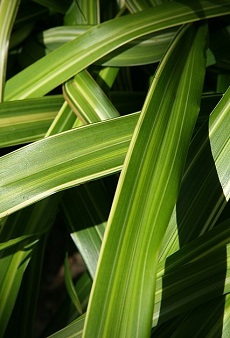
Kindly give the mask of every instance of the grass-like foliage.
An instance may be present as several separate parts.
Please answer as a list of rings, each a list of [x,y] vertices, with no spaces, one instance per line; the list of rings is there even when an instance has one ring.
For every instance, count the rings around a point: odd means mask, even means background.
[[[87,338],[210,337],[229,337],[230,325],[230,250],[230,217],[229,210],[230,184],[230,52],[228,47],[230,39],[230,5],[228,0],[172,0],[129,0],[125,1],[65,0],[1,0],[0,7],[0,234],[0,337],[82,337]],[[51,314],[39,324],[39,318],[52,292],[43,292],[47,272],[56,261],[49,258],[54,253],[60,258],[59,267],[63,272],[62,297]],[[75,274],[70,265],[76,255],[84,262],[84,272]],[[60,226],[63,232],[61,242],[57,240]],[[46,296],[46,302],[39,301]]]

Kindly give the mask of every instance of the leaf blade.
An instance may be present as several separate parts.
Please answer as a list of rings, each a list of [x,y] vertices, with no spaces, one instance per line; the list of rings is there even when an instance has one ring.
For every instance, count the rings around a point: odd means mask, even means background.
[[[86,318],[83,337],[88,338],[93,331],[96,337],[106,336],[121,337],[148,337],[151,329],[158,256],[160,246],[177,197],[184,164],[190,139],[198,114],[205,70],[205,64],[204,51],[206,43],[206,29],[204,25],[197,28],[188,26],[180,31],[171,45],[156,74],[143,108],[142,113],[132,139],[121,176],[108,222],[100,256],[98,268],[94,282]],[[178,58],[182,44],[184,59]],[[198,60],[200,64],[199,72],[194,71]]]
[[[7,155],[1,157],[0,161],[1,165],[0,169],[1,185],[1,208],[0,217],[3,217],[11,213],[48,196],[56,192],[76,185],[92,179],[101,177],[120,170],[135,126],[138,118],[139,114],[131,114],[133,115],[113,119],[68,131],[33,143]],[[14,194],[14,198],[12,201],[12,194]],[[62,148],[60,150],[60,144],[62,144]],[[94,135],[93,139],[90,135]]]
[[[192,8],[186,6],[178,3],[171,3],[141,12],[114,19],[106,22],[91,29],[77,38],[44,57],[6,82],[4,99],[9,100],[22,99],[28,97],[35,97],[42,96],[91,64],[118,47],[134,39],[153,32],[167,28],[180,25],[184,23],[194,21],[219,15],[223,15],[230,12],[230,7],[227,0],[220,0],[217,5],[211,1],[201,1],[202,7],[196,5]],[[155,14],[155,20],[152,19]]]

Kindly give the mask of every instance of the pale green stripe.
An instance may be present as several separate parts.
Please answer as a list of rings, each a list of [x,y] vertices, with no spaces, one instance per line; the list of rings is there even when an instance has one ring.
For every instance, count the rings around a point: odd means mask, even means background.
[[[197,28],[193,27],[182,30],[172,44],[156,73],[132,139],[117,189],[109,219],[100,255],[98,268],[91,293],[84,331],[84,337],[90,337],[92,330],[96,337],[108,336],[115,337],[147,337],[150,333],[154,300],[155,278],[158,250],[178,195],[180,181],[190,139],[198,113],[205,69],[204,48],[206,33],[206,27]],[[135,325],[128,325],[131,321]],[[183,54],[180,53],[183,45]]]
[[[8,52],[9,42],[11,31],[13,27],[16,16],[20,2],[20,0],[11,0],[9,5],[9,0],[1,0],[0,5],[0,102],[2,102],[4,89],[6,72],[7,64]]]
[[[230,8],[228,0],[221,0],[216,3],[204,0],[196,4],[191,8],[186,5],[172,2],[168,4],[130,15],[125,16],[110,20],[89,30],[85,33],[51,53],[41,59],[7,81],[5,91],[5,100],[11,100],[42,96],[91,64],[112,51],[130,41],[137,38],[163,29],[180,25],[186,22],[195,21],[220,15],[225,15],[230,13]]]
[[[65,98],[68,102],[73,110],[79,117],[85,123],[91,123],[101,121],[119,116],[118,112],[111,102],[102,90],[97,84],[88,72],[85,70],[76,75],[73,79],[68,80],[63,87],[63,94]]]
[[[13,152],[0,158],[0,217],[3,217],[19,209],[46,197],[58,191],[84,182],[96,178],[101,177],[120,170],[135,126],[139,115],[134,113],[133,115],[115,119],[86,126],[62,133],[58,135],[47,138]],[[12,193],[14,197],[12,200]]]
[[[20,101],[6,102],[0,104],[0,147],[6,147],[35,141],[44,136],[58,112],[63,102],[63,98],[60,96],[50,96],[37,99],[33,99]]]

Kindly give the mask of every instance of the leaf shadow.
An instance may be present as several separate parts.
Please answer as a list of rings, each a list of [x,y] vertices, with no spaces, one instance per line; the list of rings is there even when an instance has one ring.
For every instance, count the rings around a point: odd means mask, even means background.
[[[204,11],[202,3],[198,0],[194,1],[190,1],[189,3],[189,5],[187,0],[179,0],[175,1],[178,2],[186,6],[190,7],[193,11],[197,13],[197,16],[201,19],[205,19],[205,11]],[[226,10],[229,10],[230,6],[230,5],[226,3],[227,4],[220,4],[219,3],[220,7],[226,8]],[[215,5],[218,3],[214,0],[209,1],[211,2]]]
[[[173,258],[173,254],[166,259],[165,268],[165,273],[162,279],[162,296],[159,317],[157,325],[152,331],[152,336],[157,337],[180,337],[186,324],[189,325],[189,330],[186,334],[192,337],[208,337],[213,327],[215,327],[215,338],[222,337],[222,329],[225,303],[224,290],[227,267],[227,258],[226,247],[222,246],[214,257],[214,261],[217,256],[219,260],[218,271],[218,287],[209,290],[210,282],[209,278],[204,282],[203,293],[195,295],[194,290],[189,288],[189,277],[192,277],[196,273],[200,274],[201,278],[200,283],[203,283],[205,271],[202,273],[200,260],[187,264],[185,264],[173,272],[173,277],[170,268]],[[176,219],[179,244],[179,248],[185,248],[187,245],[221,221],[229,217],[229,203],[227,203],[216,169],[211,149],[209,137],[208,118],[202,126],[193,139],[188,154],[187,161],[178,200],[176,206]],[[172,277],[175,278],[176,283],[181,283],[179,275],[183,274],[183,269],[185,269],[184,274],[188,276],[188,285],[182,293],[176,294],[169,296],[169,292],[172,282]],[[184,296],[187,301],[183,302]]]

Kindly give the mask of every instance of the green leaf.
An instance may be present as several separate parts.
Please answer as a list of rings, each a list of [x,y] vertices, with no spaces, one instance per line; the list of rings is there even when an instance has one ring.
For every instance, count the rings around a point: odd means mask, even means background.
[[[66,253],[64,264],[65,268],[65,272],[64,274],[65,280],[65,284],[69,295],[78,312],[81,314],[82,314],[82,307],[78,296],[73,283],[71,274],[69,266],[69,263],[68,254]]]
[[[62,105],[64,99],[60,96],[50,96],[37,99],[33,99],[20,101],[7,102],[1,103],[0,108],[0,147],[6,147],[35,141],[43,137],[47,131]]]
[[[171,332],[169,332],[167,336],[174,337],[182,337],[189,332],[191,336],[204,337],[210,337],[214,338],[217,337],[228,338],[229,334],[229,322],[230,318],[229,314],[230,306],[229,294],[217,297],[208,301],[200,306],[197,307],[187,314],[185,318],[180,320],[178,327]],[[157,337],[161,337],[161,333],[159,331],[159,335],[153,335]],[[207,289],[209,286],[207,282]],[[212,311],[209,310],[212,309]]]
[[[95,63],[105,66],[118,67],[139,65],[151,63],[159,61],[165,52],[170,42],[179,28],[171,28],[173,29],[168,29],[161,32],[154,33],[134,40],[106,55]],[[85,26],[61,27],[53,28],[43,32],[42,36],[39,40],[43,43],[46,49],[46,53],[49,53],[62,45],[72,40],[92,27],[84,25]],[[32,54],[32,47],[31,52]]]
[[[160,259],[164,260],[168,256],[179,249],[179,245],[184,245],[205,232],[214,227],[216,222],[229,199],[230,178],[229,174],[230,170],[229,154],[230,154],[229,132],[225,125],[230,125],[230,87],[214,109],[208,120],[203,125],[199,131],[195,136],[190,146],[186,168],[182,182],[180,195],[169,224],[165,238],[161,250]]]
[[[87,311],[83,337],[90,337],[93,331],[95,337],[109,336],[114,337],[148,337],[151,329],[158,258],[160,246],[179,192],[180,182],[190,140],[197,117],[199,108],[205,70],[204,50],[206,43],[207,27],[203,25],[198,28],[194,26],[186,26],[180,31],[171,45],[156,73],[131,142],[120,179],[109,218],[99,259],[99,263]],[[183,55],[180,54],[183,45]]]
[[[187,22],[195,21],[220,15],[225,15],[230,13],[230,7],[227,0],[218,1],[219,4],[204,0],[194,5],[192,9],[186,5],[173,2],[137,13],[124,16],[103,23],[89,30],[80,36],[49,54],[13,77],[6,84],[4,100],[11,100],[42,96],[47,93],[85,68],[105,55],[128,42],[145,35],[164,29],[180,25]],[[191,3],[187,0],[187,4]]]
[[[55,333],[48,337],[49,338],[78,338],[82,337],[82,333],[85,317],[85,315],[83,315],[70,324],[63,329]]]
[[[150,1],[150,3],[149,3],[145,0],[126,0],[126,5],[130,12],[133,13],[144,10],[145,9],[150,8],[151,4],[151,0]],[[162,4],[162,1],[158,1],[158,3]]]
[[[137,121],[139,114],[132,114],[132,115],[106,121],[68,131],[33,143],[0,158],[0,217],[3,217],[11,213],[48,196],[56,192],[82,183],[97,178],[119,171],[121,169],[133,131]]]
[[[60,26],[48,29],[39,34],[37,38],[39,44],[44,45],[46,49],[46,53],[48,53],[54,50],[64,44],[75,39],[78,36],[84,33],[91,28],[93,28],[93,25],[85,25],[87,24],[82,25],[78,24],[79,25],[71,26]]]
[[[40,236],[38,241],[35,246],[30,245],[31,253],[28,257],[29,262],[23,275],[23,279],[21,283],[15,279],[12,284],[12,288],[16,290],[20,287],[14,307],[13,311],[12,311],[4,337],[8,336],[11,337],[15,337],[15,332],[17,332],[17,335],[21,337],[32,337],[34,319],[35,317],[38,294],[40,287],[40,280],[42,268],[43,260],[44,247],[46,243],[44,236]],[[12,264],[9,269],[13,269],[17,272],[17,266]],[[21,261],[18,265],[24,265],[23,256],[21,256]],[[17,250],[15,250],[12,256],[17,255]],[[23,250],[26,251],[26,248]]]
[[[107,93],[114,83],[119,72],[119,68],[115,67],[103,67],[99,72],[96,80],[97,84],[102,88],[100,89],[104,90],[106,94]]]
[[[63,93],[64,97],[67,101],[73,110],[79,117],[85,123],[91,123],[105,120],[111,118],[118,117],[119,113],[101,89],[86,70],[77,74],[74,78],[67,81],[63,86]]]
[[[76,0],[78,1],[73,1],[72,4],[66,14],[64,18],[64,24],[66,25],[91,24],[95,24],[99,23],[100,20],[99,15],[100,17],[100,12],[99,1],[97,0],[90,0],[86,1],[82,0]]]
[[[11,316],[14,305],[17,312],[21,310],[22,306],[20,302],[15,306],[15,302],[21,285],[25,270],[33,255],[32,263],[29,268],[29,274],[23,286],[24,288],[27,281],[29,283],[26,294],[24,297],[24,310],[20,316],[21,321],[16,321],[18,325],[17,332],[22,336],[28,336],[29,325],[26,325],[29,317],[31,323],[31,316],[34,309],[35,299],[32,299],[31,294],[36,295],[33,291],[33,286],[37,290],[41,264],[43,257],[42,248],[44,243],[43,239],[36,243],[35,239],[40,239],[42,234],[48,232],[53,222],[57,211],[57,207],[61,198],[61,193],[46,199],[28,208],[26,208],[8,217],[1,228],[1,240],[5,242],[13,238],[17,239],[25,236],[32,235],[24,246],[14,247],[10,247],[0,253],[2,257],[0,261],[0,293],[2,300],[0,304],[0,319],[1,333],[3,336],[9,318],[14,322]],[[54,127],[49,132],[50,135],[53,129],[60,130],[61,126],[67,127],[72,125],[72,121],[71,116],[65,117],[65,110],[63,110],[61,116],[59,115],[53,122]],[[8,328],[10,337],[11,335],[10,331],[12,327],[9,322]],[[39,245],[39,250],[36,249]]]
[[[192,325],[196,331],[196,325],[197,317],[196,312],[200,316],[199,306],[202,304],[201,311],[208,306],[210,308],[208,300],[214,299],[215,303],[220,295],[228,293],[229,287],[229,277],[222,281],[225,286],[224,291],[221,279],[219,274],[226,275],[226,260],[229,261],[229,249],[225,255],[225,249],[230,237],[229,220],[224,223],[219,225],[218,228],[212,230],[208,233],[193,241],[182,249],[170,257],[167,267],[167,272],[163,276],[160,265],[158,268],[155,297],[155,303],[153,317],[154,337],[157,327],[154,327],[159,319],[159,315],[162,299],[162,295],[167,294],[167,299],[161,312],[160,322],[163,323],[171,318],[175,321],[177,315],[193,310],[188,318],[190,322],[192,315]],[[62,331],[67,333],[70,328],[76,327],[76,330],[81,338],[84,321],[84,314],[79,321],[74,322],[69,326]],[[184,326],[184,321],[179,329],[184,333],[177,336],[184,336],[188,329],[189,322]],[[167,289],[163,286],[162,279],[167,281]],[[61,331],[56,333],[56,337],[61,336]],[[209,328],[211,324],[206,321],[205,324]],[[228,277],[230,272],[228,264],[227,275]],[[226,319],[230,316],[226,313]]]
[[[63,333],[58,332],[57,334],[64,334],[65,331],[67,336],[68,326],[68,325],[72,326],[72,322],[76,323],[76,333],[78,330],[78,321],[82,322],[82,318],[84,318],[84,315],[80,316],[76,310],[75,306],[71,303],[69,297],[66,298],[57,311],[56,315],[52,318],[47,327],[43,333],[43,336],[48,337],[50,334],[59,331],[60,329]],[[87,271],[78,278],[74,288],[78,291],[78,295],[83,309],[85,311],[88,301],[90,290],[92,285],[92,281]],[[67,330],[61,330],[65,326]],[[81,325],[81,329],[83,329],[83,325]]]
[[[118,67],[133,66],[149,64],[155,63],[160,61],[167,49],[170,43],[177,32],[178,28],[164,29],[166,30],[153,33],[148,35],[134,40],[119,48],[98,60],[96,63],[105,66]]]
[[[55,135],[64,131],[70,130],[70,129],[74,128],[77,119],[75,114],[72,111],[72,110],[66,101],[65,100],[55,119],[51,125],[46,134],[46,137],[53,135]]]
[[[0,5],[0,102],[2,101],[4,89],[6,72],[7,63],[8,51],[10,34],[13,27],[14,21],[16,17],[17,11],[19,6],[20,0],[11,0],[10,7],[9,5],[9,1],[5,0],[1,0]]]
[[[157,276],[160,277],[164,275],[164,273],[170,273],[174,269],[178,269],[182,266],[200,259],[201,258],[205,258],[207,255],[212,254],[216,251],[222,248],[223,249],[229,242],[229,220],[227,220],[220,224],[206,233],[199,237],[193,240],[188,244],[183,247],[169,257],[167,261],[167,269],[165,266],[165,261],[160,261],[158,264],[158,271]]]
[[[226,159],[229,158],[230,148],[230,136],[228,131],[225,127],[230,125],[230,86],[221,100],[218,105],[214,110],[210,117],[209,122],[209,129],[210,145],[213,158],[216,158],[216,168],[217,172],[223,191],[226,200],[229,200],[230,196],[230,178],[229,171],[226,167]]]
[[[41,234],[48,230],[52,224],[53,215],[56,210],[58,201],[60,197],[57,194],[56,198],[52,198],[52,201],[48,204],[46,200],[36,204],[33,208],[26,208],[23,210],[8,217],[4,225],[1,229],[1,240],[6,243],[9,240],[15,239],[16,242],[18,238],[28,236],[26,242],[19,245],[6,248],[0,252],[1,259],[0,260],[0,268],[1,272],[0,277],[0,295],[1,299],[0,306],[0,325],[1,329],[0,333],[0,337],[3,337],[6,327],[12,312],[25,271],[31,258],[32,253],[34,249],[39,244],[37,240],[40,238]],[[47,217],[43,219],[45,213]],[[21,229],[23,223],[23,231]]]
[[[18,238],[11,239],[7,241],[3,242],[0,243],[0,251],[2,251],[3,250],[19,244],[24,246],[26,241],[27,243],[29,238],[30,239],[35,236],[33,235],[23,235],[25,236],[16,237]]]
[[[3,337],[4,332],[6,327],[14,305],[17,295],[19,286],[20,286],[23,275],[26,268],[30,258],[31,250],[22,250],[17,252],[12,256],[1,257],[1,274],[3,274],[0,280],[0,295],[1,299],[0,310],[0,322],[1,328],[0,337]]]
[[[107,221],[112,202],[106,186],[101,180],[96,180],[67,191],[64,196],[62,202],[62,206],[64,210],[65,217],[70,228],[71,236],[83,259],[92,278],[94,278],[102,240],[105,228],[105,222]],[[74,200],[75,201],[74,205],[70,202]],[[76,218],[78,221],[76,224]]]
[[[221,211],[226,202],[225,198],[221,197],[222,203],[218,203],[218,208],[212,208],[216,200],[216,193],[211,200],[206,198],[204,203],[204,193],[211,187],[212,190],[216,190],[215,186],[220,184],[216,180],[214,175],[211,175],[206,182],[203,177],[195,184],[196,178],[200,171],[197,167],[200,168],[200,160],[203,164],[205,157],[206,169],[204,172],[205,177],[207,177],[206,171],[210,172],[209,162],[207,159],[207,143],[205,139],[200,139],[199,135],[204,131],[203,127],[194,139],[198,138],[197,145],[201,150],[197,156],[197,151],[193,151],[194,156],[194,160],[200,158],[197,166],[191,170],[192,166],[184,169],[186,174],[190,167],[189,181],[183,177],[182,183],[184,194],[180,195],[183,202],[186,197],[190,186],[197,196],[194,198],[192,192],[188,192],[191,199],[201,201],[195,204],[189,203],[185,204],[183,209],[180,209],[180,213],[192,215],[184,219],[183,223],[187,225],[185,238],[191,240],[189,232],[196,232],[193,230],[200,232],[201,228],[206,222],[204,217],[208,218],[210,214],[209,210],[215,209],[219,216],[219,207]],[[92,225],[98,224],[98,216],[94,223],[86,223],[85,229],[78,229],[75,224],[76,218],[81,220],[82,225],[89,218],[85,216],[88,211],[86,205],[89,209],[87,202],[87,197],[84,198],[85,194],[84,189],[85,185],[83,185],[80,195],[77,189],[70,190],[64,197],[64,205],[70,227],[74,230],[72,237],[76,245],[80,251],[92,276],[94,276],[98,260],[99,253],[101,246],[103,232]],[[178,227],[174,212],[168,229],[162,247],[168,249],[164,252],[169,254],[167,250],[171,248],[178,249]],[[206,95],[202,97],[201,106],[201,114],[207,117],[209,113],[222,97],[221,95]],[[228,129],[222,133],[222,141],[225,145],[228,138]],[[203,192],[200,196],[197,186],[201,187],[200,180],[205,183],[202,187]],[[165,265],[165,255],[161,257],[160,267]],[[230,170],[227,161],[225,169],[226,174]],[[75,206],[70,203],[72,199],[78,201]],[[102,189],[95,194],[102,197]],[[201,244],[199,246],[200,250],[205,250]],[[223,239],[219,237],[218,241],[222,243]],[[204,215],[199,219],[196,215]],[[92,220],[95,218],[91,215],[89,219]],[[218,109],[218,116],[222,111]],[[193,141],[189,148],[193,147]],[[105,207],[105,201],[101,204]],[[201,253],[196,252],[195,256]],[[214,161],[218,159],[214,156]],[[193,180],[193,185],[189,184]],[[99,228],[103,230],[104,226]],[[174,227],[172,231],[172,223]],[[182,254],[187,257],[185,253]],[[169,267],[166,268],[168,272]],[[191,207],[191,213],[189,210]],[[212,134],[211,141],[212,143]]]

